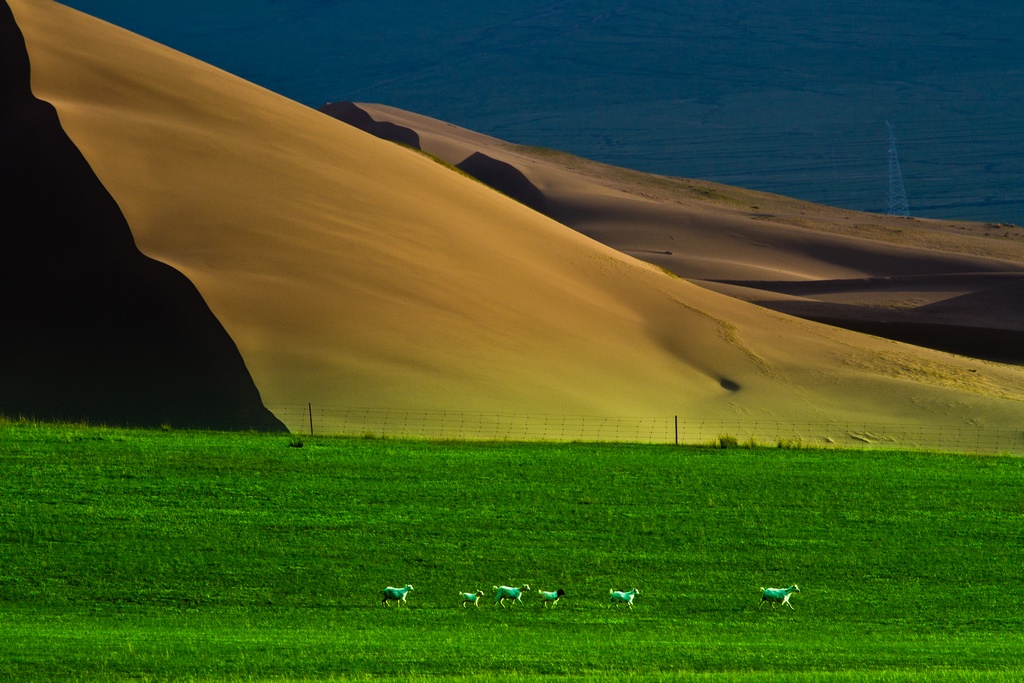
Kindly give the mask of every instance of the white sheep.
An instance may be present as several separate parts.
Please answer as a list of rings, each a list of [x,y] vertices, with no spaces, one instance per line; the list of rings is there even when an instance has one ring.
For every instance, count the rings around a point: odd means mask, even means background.
[[[761,588],[762,594],[758,609],[766,602],[771,603],[773,610],[778,602],[790,607],[790,609],[794,609],[790,603],[790,597],[792,593],[800,592],[799,587],[795,584],[790,587],[782,589],[778,588]]]
[[[469,603],[473,604],[477,607],[479,607],[479,599],[484,596],[484,592],[479,590],[474,593],[462,592],[459,594],[461,599],[461,606],[464,607]]]
[[[381,591],[381,603],[388,608],[391,601],[395,601],[402,605],[406,605],[407,595],[413,588],[410,583],[403,588],[387,587]]]
[[[550,592],[541,590],[538,590],[542,600],[541,604],[542,608],[549,604],[553,607],[566,592],[562,589],[557,589],[557,591]]]
[[[496,592],[495,604],[499,604],[503,608],[505,599],[513,601],[513,606],[516,601],[522,605],[522,595],[524,591],[529,591],[531,587],[527,584],[520,587],[498,586],[493,587]]]
[[[629,609],[632,609],[633,601],[635,597],[641,593],[635,586],[631,591],[616,591],[613,589],[609,589],[610,605],[613,605],[617,608],[621,604],[626,604]]]

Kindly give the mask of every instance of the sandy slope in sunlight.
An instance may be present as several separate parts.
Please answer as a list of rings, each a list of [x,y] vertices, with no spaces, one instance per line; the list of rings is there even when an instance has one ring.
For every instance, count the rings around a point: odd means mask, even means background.
[[[981,358],[1024,365],[1024,321],[1014,293],[1024,289],[1024,230],[1007,225],[902,218],[837,209],[770,194],[696,180],[658,176],[611,167],[555,151],[517,146],[423,116],[381,105],[330,103],[321,110],[377,136],[420,147],[545,214],[605,244],[659,266],[710,289],[786,313],[929,347]]]
[[[141,251],[188,275],[234,339],[268,408],[311,401],[331,405],[563,414],[672,415],[789,420],[960,422],[1013,425],[1024,406],[1024,370],[931,352],[792,318],[708,290],[613,250],[409,149],[396,146],[163,47],[45,0],[9,0],[30,49],[34,94],[56,106],[63,126],[123,210]],[[615,191],[596,183],[588,187],[543,187],[553,197],[586,191],[596,207]],[[819,267],[815,260],[795,259],[785,267],[799,279]],[[756,263],[736,263],[735,278],[743,278]]]

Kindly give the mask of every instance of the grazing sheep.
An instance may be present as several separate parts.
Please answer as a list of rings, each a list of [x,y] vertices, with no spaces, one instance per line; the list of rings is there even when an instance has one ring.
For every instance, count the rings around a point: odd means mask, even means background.
[[[785,589],[775,588],[761,588],[762,592],[761,600],[758,606],[758,610],[766,602],[771,603],[774,610],[776,603],[780,603],[790,607],[790,609],[794,609],[790,603],[790,597],[792,593],[801,592],[796,583],[790,587]]]
[[[636,595],[639,595],[640,591],[635,587],[630,591],[615,591],[614,589],[610,589],[609,593],[610,597],[610,605],[613,605],[617,608],[621,604],[626,604],[629,609],[632,609],[633,601]]]
[[[530,590],[530,586],[526,584],[520,587],[498,586],[493,587],[496,592],[495,604],[499,604],[503,608],[505,599],[513,601],[513,606],[516,601],[522,605],[522,593]]]
[[[479,601],[480,597],[484,596],[484,592],[478,590],[477,592],[473,593],[462,592],[459,594],[461,598],[461,606],[464,607],[469,603],[473,604],[477,607],[479,607]]]
[[[549,592],[541,590],[538,590],[542,600],[541,604],[542,608],[549,604],[553,607],[565,593],[563,589],[558,589],[557,591]]]
[[[407,595],[413,588],[410,583],[403,588],[387,587],[381,591],[381,603],[388,608],[391,601],[395,601],[402,605],[406,605]]]

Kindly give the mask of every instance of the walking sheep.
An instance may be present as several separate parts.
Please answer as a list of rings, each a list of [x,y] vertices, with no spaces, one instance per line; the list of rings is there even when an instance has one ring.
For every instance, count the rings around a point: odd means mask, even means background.
[[[462,592],[459,594],[461,598],[461,606],[465,608],[468,603],[473,603],[476,607],[479,607],[479,601],[480,597],[484,596],[484,592],[479,590],[474,593]]]
[[[521,587],[499,586],[493,587],[496,592],[495,604],[504,607],[504,600],[513,600],[513,605],[517,602],[522,605],[522,593],[530,590],[530,586],[526,584]]]
[[[614,605],[616,608],[621,604],[626,604],[629,609],[632,609],[633,601],[636,595],[637,595],[641,592],[635,587],[630,591],[616,591],[613,589],[609,589],[610,605]]]
[[[792,593],[800,592],[799,587],[795,584],[790,587],[782,589],[778,588],[761,588],[762,592],[761,600],[758,606],[758,610],[766,602],[771,603],[774,610],[777,603],[781,603],[795,610],[790,603],[790,597]]]
[[[550,604],[552,608],[565,593],[564,589],[558,589],[557,591],[549,592],[541,590],[538,590],[542,600],[541,604],[542,608]]]
[[[388,608],[391,601],[395,601],[402,605],[406,605],[407,595],[413,588],[410,583],[403,588],[387,587],[381,591],[381,604]]]

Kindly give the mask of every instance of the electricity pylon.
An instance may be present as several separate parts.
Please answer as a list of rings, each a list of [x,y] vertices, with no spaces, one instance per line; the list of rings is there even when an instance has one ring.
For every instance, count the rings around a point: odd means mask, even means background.
[[[895,136],[891,124],[886,120],[889,136],[888,166],[889,172],[889,178],[887,211],[888,215],[909,216],[909,209],[904,184],[897,153]]]

